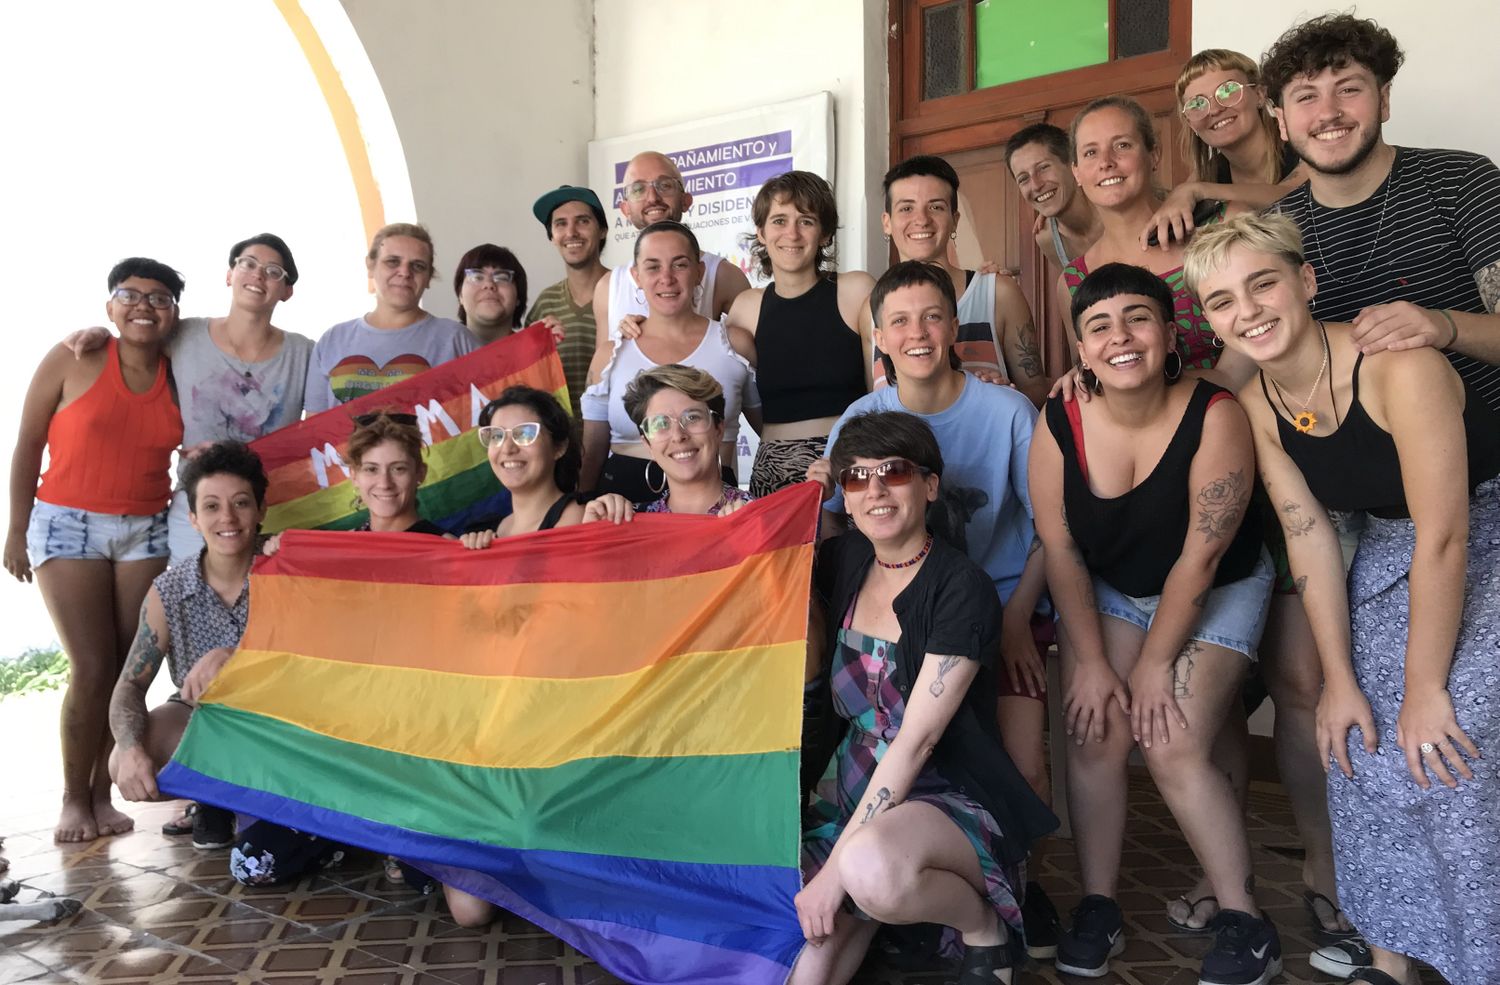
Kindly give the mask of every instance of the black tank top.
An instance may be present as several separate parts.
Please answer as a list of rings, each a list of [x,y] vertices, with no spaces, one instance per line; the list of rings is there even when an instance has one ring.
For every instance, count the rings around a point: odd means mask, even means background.
[[[1177,562],[1197,511],[1190,501],[1189,470],[1200,444],[1205,416],[1213,396],[1229,392],[1207,381],[1199,381],[1177,429],[1157,465],[1137,486],[1115,498],[1098,497],[1089,487],[1066,408],[1060,396],[1047,401],[1046,422],[1064,455],[1064,504],[1069,528],[1089,571],[1126,595],[1139,598],[1160,595],[1171,568]],[[1215,588],[1250,576],[1259,558],[1262,545],[1253,524],[1241,523],[1218,566],[1213,583]],[[1242,476],[1247,495],[1254,475]]]
[[[765,423],[787,423],[842,415],[849,405],[865,394],[862,345],[859,334],[846,325],[839,310],[836,279],[823,277],[806,293],[788,300],[777,295],[773,281],[764,288],[756,331],[757,370],[756,377]]]
[[[575,500],[572,494],[565,493],[550,507],[539,525],[538,530],[549,530],[554,528],[568,507]]]
[[[1368,415],[1359,400],[1359,376],[1363,353],[1356,357],[1352,376],[1351,403],[1346,417],[1333,434],[1322,436],[1299,433],[1279,412],[1267,387],[1264,373],[1260,374],[1261,389],[1276,416],[1280,444],[1303,474],[1313,495],[1327,508],[1341,511],[1362,510],[1381,518],[1409,518],[1396,446],[1390,433],[1380,428]],[[1500,474],[1500,413],[1478,396],[1468,382],[1464,380],[1465,404],[1463,413],[1468,459],[1468,484],[1471,494],[1477,485]]]

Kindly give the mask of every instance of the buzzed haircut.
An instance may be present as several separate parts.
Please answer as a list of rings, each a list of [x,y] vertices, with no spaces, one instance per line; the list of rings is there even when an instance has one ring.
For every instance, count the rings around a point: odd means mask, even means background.
[[[882,308],[887,297],[896,290],[925,284],[935,287],[941,294],[946,302],[949,317],[956,317],[957,298],[951,278],[946,271],[934,265],[922,261],[908,260],[892,265],[878,280],[869,298],[872,320],[877,327],[881,324]]]
[[[1051,123],[1039,122],[1027,126],[1020,130],[1007,141],[1004,151],[1004,157],[1007,170],[1011,171],[1011,160],[1014,154],[1023,148],[1034,143],[1042,144],[1048,152],[1064,163],[1068,163],[1070,159],[1070,140],[1067,132]]]
[[[1290,29],[1274,42],[1262,59],[1261,74],[1268,98],[1279,107],[1284,89],[1297,76],[1314,76],[1329,68],[1340,70],[1355,62],[1369,69],[1381,87],[1393,80],[1404,60],[1404,54],[1393,35],[1372,19],[1359,18],[1347,13],[1325,15],[1313,18]]]
[[[890,213],[892,207],[891,188],[896,181],[912,177],[927,176],[934,177],[947,183],[950,188],[949,202],[952,209],[956,211],[958,207],[959,176],[951,164],[944,159],[934,155],[918,155],[900,162],[888,170],[883,179],[884,203],[886,213]]]

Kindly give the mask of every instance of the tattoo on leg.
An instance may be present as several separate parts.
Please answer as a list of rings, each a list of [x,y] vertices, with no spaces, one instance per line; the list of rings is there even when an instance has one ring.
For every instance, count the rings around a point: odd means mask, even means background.
[[[1316,525],[1316,519],[1312,516],[1303,514],[1300,505],[1291,500],[1285,500],[1279,510],[1283,516],[1283,527],[1288,537],[1297,537],[1309,533]]]
[[[1200,609],[1205,608],[1208,600],[1212,592],[1212,586],[1204,590],[1192,600],[1193,606]]]
[[[1192,672],[1194,667],[1196,655],[1202,652],[1202,646],[1195,640],[1189,640],[1180,652],[1178,657],[1173,666],[1174,696],[1181,698],[1192,697],[1189,685]]]
[[[1033,323],[1029,319],[1017,329],[1017,348],[1019,352],[1019,368],[1025,376],[1038,377],[1043,376],[1041,355],[1037,331]]]
[[[1304,596],[1307,582],[1307,576],[1302,576],[1294,579],[1294,588],[1298,596]]]
[[[939,658],[937,677],[929,686],[929,692],[934,698],[941,697],[946,688],[944,677],[962,658],[955,655],[946,655]]]
[[[1245,892],[1253,897],[1255,890],[1255,877],[1252,871],[1247,877],[1245,884]]]
[[[1248,500],[1249,490],[1242,471],[1235,471],[1224,477],[1208,483],[1197,494],[1199,513],[1197,529],[1210,541],[1232,536],[1238,526]]]
[[[867,804],[866,810],[861,820],[861,824],[867,823],[883,810],[893,805],[891,794],[888,788],[882,787],[877,791],[873,800]]]

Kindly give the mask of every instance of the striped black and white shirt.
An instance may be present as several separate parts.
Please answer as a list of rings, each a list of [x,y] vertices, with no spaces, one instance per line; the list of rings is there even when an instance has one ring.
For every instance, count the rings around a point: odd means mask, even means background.
[[[1404,300],[1428,309],[1487,314],[1495,302],[1482,297],[1477,277],[1488,268],[1500,268],[1500,170],[1485,156],[1461,151],[1398,147],[1390,175],[1366,201],[1343,208],[1328,208],[1313,200],[1310,184],[1303,184],[1269,209],[1293,217],[1303,232],[1305,255],[1316,271],[1318,290],[1311,307],[1319,319],[1348,322],[1368,306]],[[1500,367],[1449,352],[1454,366],[1488,404],[1500,410]]]

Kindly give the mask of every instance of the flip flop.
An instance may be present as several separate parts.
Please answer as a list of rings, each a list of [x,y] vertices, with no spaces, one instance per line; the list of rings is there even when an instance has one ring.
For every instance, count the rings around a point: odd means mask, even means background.
[[[1312,935],[1319,946],[1337,944],[1358,936],[1358,931],[1353,929],[1347,930],[1329,929],[1324,926],[1318,910],[1318,903],[1324,904],[1336,919],[1344,912],[1335,902],[1324,895],[1311,889],[1306,889],[1302,895],[1302,899],[1310,920]]]
[[[198,804],[190,802],[179,816],[163,824],[161,828],[161,834],[168,836],[177,836],[191,834],[193,830],[193,817],[197,812]]]
[[[1167,922],[1179,932],[1193,934],[1206,934],[1213,930],[1218,915],[1217,911],[1204,922],[1203,926],[1196,926],[1176,920],[1169,911],[1167,915]],[[1185,894],[1180,896],[1176,899],[1185,904],[1189,911],[1188,918],[1189,920],[1198,914],[1198,909],[1203,905],[1212,902],[1216,908],[1218,904],[1217,896],[1207,895],[1191,901]]]

